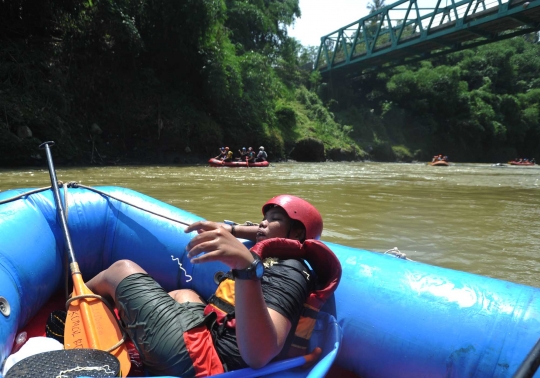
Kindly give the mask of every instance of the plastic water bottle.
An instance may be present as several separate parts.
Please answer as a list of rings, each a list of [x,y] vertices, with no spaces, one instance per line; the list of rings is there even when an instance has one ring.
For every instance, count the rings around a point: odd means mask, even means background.
[[[21,347],[25,344],[28,339],[28,336],[26,331],[23,331],[16,336],[13,349],[11,353],[15,353],[20,350]]]

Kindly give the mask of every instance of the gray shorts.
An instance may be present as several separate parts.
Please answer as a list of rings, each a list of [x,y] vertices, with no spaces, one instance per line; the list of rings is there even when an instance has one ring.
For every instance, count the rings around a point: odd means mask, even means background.
[[[189,302],[183,303],[178,303],[152,278],[148,274],[137,273],[124,278],[116,289],[116,303],[126,331],[135,345],[148,372],[153,375],[169,375],[187,377],[191,377],[195,375],[192,361],[187,351],[183,336],[184,332],[204,324],[206,319],[203,313],[205,304]]]

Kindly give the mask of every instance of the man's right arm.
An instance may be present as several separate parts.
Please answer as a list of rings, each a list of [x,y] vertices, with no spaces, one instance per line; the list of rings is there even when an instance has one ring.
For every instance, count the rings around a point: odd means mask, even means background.
[[[236,237],[246,239],[255,242],[256,237],[258,229],[258,225],[234,225],[234,233],[233,230],[233,225],[227,224],[222,225],[231,233]]]

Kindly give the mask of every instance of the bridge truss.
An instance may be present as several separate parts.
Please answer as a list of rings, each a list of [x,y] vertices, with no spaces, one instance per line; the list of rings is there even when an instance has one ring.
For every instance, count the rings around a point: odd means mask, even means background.
[[[322,37],[315,67],[324,77],[333,73],[356,77],[366,71],[386,66],[390,67],[457,51],[540,30],[540,0],[400,0],[334,32]],[[429,8],[429,3],[436,4]]]

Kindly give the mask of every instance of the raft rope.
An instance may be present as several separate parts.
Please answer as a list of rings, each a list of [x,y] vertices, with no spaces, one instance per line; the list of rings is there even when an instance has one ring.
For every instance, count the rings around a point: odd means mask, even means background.
[[[91,187],[83,185],[77,182],[73,181],[67,183],[67,187],[77,188],[78,187],[93,191],[103,196],[111,198],[141,210],[166,219],[188,226],[188,223],[148,210],[127,201],[107,193]],[[24,193],[8,199],[0,201],[0,204],[6,203],[42,191],[50,189],[52,187],[44,187]],[[405,253],[401,252],[397,247],[392,248],[383,253],[385,254],[389,254],[397,258],[413,261],[407,257]],[[59,187],[64,186],[65,193],[64,198],[67,198],[66,188],[60,180],[59,182]],[[238,225],[238,223],[229,220],[225,220],[224,223]],[[243,225],[257,225],[257,223],[246,221]],[[181,269],[185,271],[178,260]],[[66,211],[66,218],[67,216],[67,208],[65,205]],[[175,260],[173,256],[170,257]],[[185,277],[188,277],[187,273]]]
[[[81,185],[76,182],[70,182],[65,185],[62,181],[58,180],[58,186],[64,188],[64,203],[62,204],[64,209],[66,220],[68,219],[68,210],[69,206],[68,201],[68,187],[77,187],[79,186],[98,193],[128,204],[139,209],[147,211],[157,215],[161,215],[156,213],[143,209],[135,205],[126,202],[106,193],[87,186]],[[66,281],[65,285],[66,289],[66,310],[69,310],[69,306],[72,301],[87,298],[92,298],[100,300],[104,303],[112,314],[114,314],[114,310],[107,300],[101,296],[94,294],[86,294],[75,296],[70,296],[68,284],[69,282],[69,275],[66,268]],[[48,186],[32,190],[10,198],[0,201],[0,205],[6,203],[38,193],[52,188],[52,186]],[[105,351],[110,353],[122,345],[126,341],[127,336],[117,318],[115,318],[122,331],[122,338],[114,345]],[[91,370],[95,370],[95,368],[80,368],[80,370],[73,370],[71,371]],[[61,372],[59,376],[65,376],[61,374],[69,371],[64,372]],[[65,261],[65,265],[67,268],[67,261]]]
[[[13,197],[6,199],[0,201],[0,204],[4,204],[30,195],[32,194],[39,193],[39,192],[47,190],[51,188],[51,186],[47,186],[49,187],[44,187],[29,191]]]
[[[88,190],[93,191],[104,196],[109,197],[123,203],[149,213],[181,224],[187,226],[191,224],[183,221],[166,216],[141,207],[112,195],[94,188],[80,184],[77,182],[69,182],[67,186],[75,188],[80,187]]]
[[[67,222],[68,210],[67,202],[68,200],[68,195],[67,188],[83,188],[94,192],[106,197],[108,197],[138,209],[146,212],[189,227],[189,223],[176,219],[167,216],[144,208],[100,190],[81,184],[75,181],[68,182],[65,186],[63,182],[59,180],[57,185],[64,188],[64,206]],[[13,197],[0,201],[0,205],[6,203],[43,191],[53,188],[51,186],[41,188],[29,191]],[[192,276],[188,275],[186,271],[182,266],[181,262],[177,259],[176,259],[181,270],[184,271],[186,278],[186,282],[192,281]],[[69,274],[66,274],[66,289],[67,291],[69,279],[67,280]],[[76,299],[75,296],[72,300],[86,297],[84,296],[78,296]],[[108,307],[110,307],[107,302],[102,299]],[[66,290],[66,297],[70,296]],[[175,259],[172,255],[173,262]],[[114,346],[111,350],[115,349]]]
[[[67,188],[76,188],[80,187],[97,193],[103,196],[111,198],[128,205],[134,207],[138,209],[152,214],[181,224],[189,227],[189,223],[176,219],[167,216],[141,207],[120,198],[114,196],[110,194],[88,186],[79,183],[74,181],[68,182],[65,186],[62,181],[58,181],[58,186],[64,188],[64,194],[68,193],[67,192]],[[11,202],[18,199],[47,190],[51,189],[51,186],[48,186],[32,190],[7,199],[1,200],[0,205],[6,203]],[[65,194],[64,199],[68,197]],[[66,210],[67,214],[67,207]]]
[[[400,251],[399,250],[397,247],[395,247],[383,253],[385,254],[389,254],[397,258],[413,261],[413,260],[410,259],[406,257],[406,254]]]
[[[192,276],[188,274],[186,270],[183,268],[182,264],[179,260],[179,258],[175,258],[172,254],[171,257],[172,260],[177,262],[179,266],[179,267],[184,273],[186,277],[186,283],[191,281],[192,280]]]
[[[101,195],[112,198],[116,200],[138,209],[152,214],[181,224],[187,226],[190,224],[155,212],[149,210],[138,206],[122,199],[116,197],[104,192],[94,188],[80,184],[76,182],[69,182],[67,186],[74,187],[79,187],[87,189],[95,192]],[[192,276],[188,274],[186,270],[183,268],[182,264],[179,259],[171,255],[172,261],[176,261],[178,264],[180,269],[184,272],[186,279],[186,283],[192,281]]]

